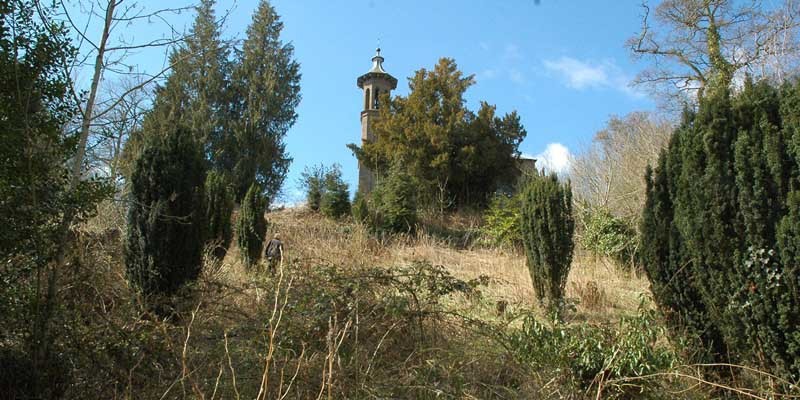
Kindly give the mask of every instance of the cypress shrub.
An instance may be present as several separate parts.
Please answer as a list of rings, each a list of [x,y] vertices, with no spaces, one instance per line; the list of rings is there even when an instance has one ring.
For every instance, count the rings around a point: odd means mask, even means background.
[[[417,207],[416,186],[412,177],[397,163],[390,168],[389,174],[379,181],[371,196],[372,203],[371,207],[373,228],[378,231],[400,233],[411,233],[415,231],[417,219]]]
[[[313,211],[320,211],[324,187],[326,172],[325,166],[321,164],[310,167],[306,167],[299,180],[299,186],[305,190],[306,194],[306,199],[308,207]]]
[[[547,306],[552,310],[558,311],[563,297],[567,278],[571,264],[574,246],[573,237],[575,225],[572,213],[572,196],[570,183],[562,184],[554,173],[548,176],[542,175],[531,178],[522,191],[522,237],[527,257],[527,263],[536,295],[540,303]]]
[[[348,185],[343,181],[339,165],[334,164],[332,168],[326,173],[324,179],[323,192],[321,196],[320,204],[319,208],[324,215],[334,218],[339,218],[348,215],[351,207],[349,197]]]
[[[192,133],[183,127],[178,127],[164,135],[153,133],[148,134],[143,150],[135,161],[130,181],[130,203],[125,254],[126,269],[128,280],[146,296],[174,294],[181,286],[196,279],[201,270],[205,225],[203,201],[204,195],[205,163],[200,146],[194,141]]]
[[[666,316],[674,332],[689,340],[698,340],[707,353],[698,361],[752,363],[795,381],[800,378],[800,304],[798,297],[798,224],[800,209],[796,192],[800,187],[797,153],[792,149],[800,131],[800,91],[797,83],[778,89],[765,83],[753,84],[748,78],[741,93],[733,97],[725,90],[712,91],[713,95],[702,99],[696,113],[687,112],[656,169],[648,172],[647,198],[642,221],[642,259],[657,303]]]
[[[224,175],[216,171],[212,171],[207,174],[205,186],[206,190],[206,218],[208,225],[208,242],[214,245],[212,254],[218,259],[223,259],[230,245],[233,236],[231,218],[234,207],[234,195],[228,182]]]
[[[251,267],[259,261],[263,248],[267,228],[267,224],[264,214],[266,210],[266,200],[261,193],[259,185],[253,182],[242,201],[239,216],[236,225],[236,234],[239,247],[241,260],[246,266]]]
[[[482,233],[495,244],[504,245],[520,248],[522,244],[522,238],[521,227],[522,223],[521,202],[521,198],[520,194],[508,195],[502,193],[498,193],[493,196],[488,207],[484,213],[484,225],[482,229]]]

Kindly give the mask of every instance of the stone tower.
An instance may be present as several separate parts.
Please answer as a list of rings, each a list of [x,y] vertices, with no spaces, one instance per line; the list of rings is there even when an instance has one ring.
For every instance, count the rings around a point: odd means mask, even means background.
[[[385,71],[382,64],[384,60],[380,53],[380,48],[378,48],[375,55],[372,59],[372,68],[366,73],[358,77],[357,82],[358,87],[363,90],[363,110],[361,113],[361,134],[362,144],[374,141],[375,138],[373,134],[371,125],[378,116],[379,100],[380,96],[384,94],[390,94],[391,90],[395,90],[398,80]],[[375,183],[375,178],[373,172],[359,161],[359,177],[358,190],[363,194],[371,192]]]

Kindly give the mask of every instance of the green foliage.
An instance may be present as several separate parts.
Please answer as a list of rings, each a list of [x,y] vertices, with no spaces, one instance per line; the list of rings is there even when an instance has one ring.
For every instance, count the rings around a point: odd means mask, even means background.
[[[259,184],[268,201],[276,196],[282,185],[291,162],[285,148],[284,138],[297,119],[296,108],[301,100],[299,63],[294,58],[294,46],[290,43],[284,43],[280,37],[283,25],[273,6],[267,0],[261,0],[247,29],[246,36],[232,72],[232,122],[235,144],[225,148],[230,155],[226,165],[232,173],[238,199],[243,197],[253,179]]]
[[[414,180],[403,168],[400,164],[395,163],[387,176],[381,179],[376,187],[370,195],[369,209],[371,213],[371,221],[373,229],[382,232],[393,232],[397,233],[412,232],[416,231],[417,215],[417,187]]]
[[[128,215],[125,261],[128,281],[146,296],[168,296],[177,292],[182,286],[195,280],[202,269],[202,253],[206,226],[204,200],[205,169],[201,150],[190,131],[182,127],[176,127],[165,133],[149,132],[144,148],[135,163],[130,181],[130,204]]]
[[[566,378],[576,383],[579,391],[586,391],[600,379],[607,381],[623,378],[638,377],[668,370],[678,364],[680,360],[673,348],[660,340],[665,333],[656,320],[654,313],[642,310],[636,317],[623,317],[616,328],[583,324],[568,325],[555,321],[551,324],[540,323],[531,314],[524,319],[522,328],[509,336],[509,343],[515,357],[539,370],[546,369],[554,370],[559,375],[566,373]],[[606,384],[604,395],[611,397],[626,395],[638,398],[651,396],[663,392],[657,381],[638,380],[620,385]],[[564,376],[557,376],[553,378],[564,380]]]
[[[324,165],[321,164],[310,167],[307,166],[301,174],[299,185],[306,193],[306,201],[309,208],[313,211],[319,211],[322,199],[322,195],[324,190],[325,177],[327,170]]]
[[[108,196],[110,189],[106,182],[91,178],[71,183],[68,166],[77,149],[78,133],[68,128],[77,115],[78,107],[69,91],[71,83],[64,66],[74,61],[76,52],[63,25],[52,22],[57,12],[54,5],[22,0],[0,0],[0,223],[3,227],[0,237],[0,324],[3,328],[0,341],[0,397],[17,398],[59,398],[69,384],[69,366],[62,362],[58,341],[64,326],[60,289],[62,268],[57,268],[68,242],[66,221],[80,223],[95,211],[97,202]]]
[[[262,193],[260,187],[257,183],[253,183],[242,201],[238,219],[236,225],[236,235],[240,253],[240,258],[246,266],[251,267],[258,262],[262,254],[267,227],[267,222],[264,216],[267,202]]]
[[[482,228],[482,233],[496,244],[505,245],[516,247],[521,247],[523,242],[521,229],[522,223],[521,198],[520,194],[510,195],[499,193],[492,198],[487,209],[484,213],[484,224]]]
[[[338,164],[334,164],[326,173],[324,179],[324,190],[321,197],[320,208],[321,212],[328,217],[339,218],[350,214],[350,204],[348,186],[344,181],[341,174],[341,169]]]
[[[367,199],[367,196],[363,195],[359,190],[355,195],[353,203],[352,202],[351,212],[356,222],[363,224],[368,224],[370,216],[370,212]]]
[[[686,333],[686,338],[698,338],[712,361],[751,362],[793,380],[800,379],[800,366],[796,361],[800,355],[800,307],[797,296],[798,263],[795,258],[797,213],[796,199],[792,193],[798,187],[799,163],[790,145],[797,134],[798,84],[788,85],[779,90],[765,83],[754,84],[747,79],[742,93],[732,97],[722,89],[711,92],[703,99],[696,114],[688,112],[655,170],[647,173],[647,200],[642,223],[642,257],[657,302],[676,333]]]
[[[588,209],[582,215],[583,228],[580,240],[582,247],[596,254],[608,257],[620,265],[629,265],[633,260],[637,240],[636,233],[625,221],[615,217],[605,209]]]
[[[527,134],[516,111],[500,117],[495,115],[496,107],[484,102],[476,114],[465,107],[464,92],[475,83],[473,76],[464,76],[453,59],[441,58],[431,71],[420,69],[409,80],[410,93],[407,97],[384,98],[380,103],[389,105],[379,109],[380,114],[372,127],[376,140],[360,148],[350,145],[361,162],[373,171],[387,171],[394,162],[402,160],[409,175],[417,181],[420,204],[436,206],[441,209],[473,205],[483,205],[497,188],[514,180],[518,174],[516,159],[519,155],[518,146]]]
[[[284,140],[286,133],[297,119],[295,109],[299,103],[299,65],[293,58],[294,47],[279,40],[283,25],[269,1],[261,1],[247,30],[247,35],[240,48],[232,48],[221,37],[220,27],[214,13],[215,0],[203,0],[197,8],[197,15],[185,42],[174,50],[169,58],[173,68],[164,85],[157,90],[153,111],[145,118],[145,127],[153,131],[164,131],[177,122],[190,127],[203,147],[208,164],[229,176],[237,202],[241,200],[253,181],[258,182],[268,199],[274,198],[283,183],[291,161],[286,152]]]
[[[210,171],[207,175],[205,183],[205,201],[206,213],[205,217],[208,224],[207,237],[207,242],[212,243],[214,247],[212,251],[213,255],[219,260],[223,259],[232,240],[233,235],[231,218],[233,213],[234,205],[234,197],[227,180],[224,175],[216,171]]]
[[[574,219],[572,213],[572,197],[570,183],[562,184],[554,173],[548,176],[542,174],[529,179],[522,191],[522,236],[527,256],[527,262],[536,295],[541,304],[547,303],[549,308],[558,310],[563,299],[565,284],[571,265],[573,250]]]

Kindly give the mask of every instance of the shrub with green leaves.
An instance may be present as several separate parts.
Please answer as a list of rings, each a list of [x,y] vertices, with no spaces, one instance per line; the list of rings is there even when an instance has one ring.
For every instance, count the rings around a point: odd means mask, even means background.
[[[524,318],[522,328],[509,335],[509,347],[516,358],[543,373],[552,373],[556,379],[572,381],[581,392],[589,389],[601,376],[604,381],[641,376],[666,371],[678,364],[681,360],[673,347],[660,340],[665,334],[654,313],[641,308],[637,316],[621,318],[617,327],[605,326],[594,326],[585,324],[569,325],[555,320],[550,324],[540,322],[531,315]],[[619,385],[607,384],[604,390],[606,396],[633,396],[639,398],[663,392],[658,380],[633,380]]]
[[[322,198],[324,190],[325,178],[327,171],[326,167],[321,164],[305,168],[298,182],[298,186],[304,190],[306,194],[306,198],[307,206],[313,211],[319,211],[321,206]]]
[[[144,147],[135,162],[130,180],[130,205],[128,216],[125,262],[128,280],[145,295],[171,295],[185,284],[196,279],[202,268],[202,253],[206,224],[204,210],[205,163],[201,149],[188,129],[179,126],[164,134],[154,132],[148,133]]]
[[[512,195],[497,193],[491,200],[484,214],[484,225],[481,232],[495,244],[511,246],[515,247],[522,246],[522,233],[521,228],[522,222],[521,199],[520,194]]]
[[[412,178],[397,162],[390,170],[388,175],[380,179],[377,186],[370,195],[371,199],[370,209],[371,211],[373,228],[379,231],[402,233],[414,232],[416,228],[417,216],[417,206],[416,187]]]
[[[522,191],[522,236],[527,256],[527,263],[537,298],[542,305],[546,305],[553,310],[558,310],[564,294],[564,290],[572,259],[573,249],[574,219],[572,213],[572,197],[570,183],[561,184],[555,174],[547,175],[542,174],[529,179]]]
[[[224,258],[233,236],[231,219],[234,207],[234,194],[228,181],[223,174],[216,171],[210,171],[207,176],[205,185],[206,193],[206,220],[208,224],[207,241],[213,245],[212,253],[218,260]]]
[[[347,183],[343,180],[340,165],[334,164],[326,173],[324,177],[323,193],[321,197],[320,208],[321,212],[325,215],[332,218],[340,218],[350,214],[350,210],[351,206],[349,198],[349,192]]]
[[[719,89],[702,99],[696,112],[687,111],[656,168],[647,172],[647,198],[642,219],[642,258],[656,301],[676,335],[699,341],[696,347],[706,349],[709,353],[697,361],[750,363],[796,382],[800,377],[800,271],[798,238],[800,157],[796,144],[800,141],[800,84],[796,83],[778,89],[766,83],[755,84],[747,79],[741,92],[735,95]]]
[[[267,227],[267,222],[264,216],[266,209],[267,200],[261,192],[260,186],[254,182],[250,187],[242,201],[238,219],[236,225],[236,236],[241,260],[246,266],[251,267],[257,263],[260,259],[262,254]]]
[[[611,259],[621,266],[631,264],[636,246],[636,232],[624,221],[614,216],[607,210],[599,208],[597,209],[588,209],[583,215],[583,231],[580,240],[581,245],[586,249],[597,255],[601,255]]]

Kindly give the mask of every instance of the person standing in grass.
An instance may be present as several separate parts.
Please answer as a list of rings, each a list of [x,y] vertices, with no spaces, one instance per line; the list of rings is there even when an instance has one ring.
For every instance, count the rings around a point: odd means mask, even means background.
[[[283,245],[278,234],[275,234],[274,238],[270,240],[265,251],[267,256],[269,272],[274,273],[277,265],[281,263],[283,254]]]

